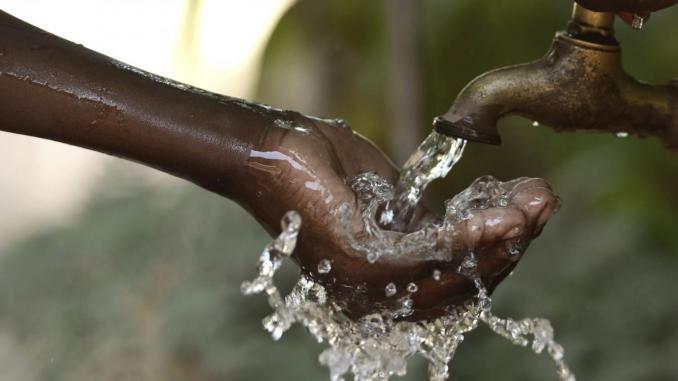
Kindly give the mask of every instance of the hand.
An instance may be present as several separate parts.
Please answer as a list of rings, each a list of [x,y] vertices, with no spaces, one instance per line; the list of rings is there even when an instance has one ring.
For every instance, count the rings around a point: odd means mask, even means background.
[[[456,272],[466,253],[474,251],[482,279],[489,290],[494,289],[512,270],[522,256],[531,239],[535,238],[558,207],[559,201],[545,181],[537,179],[520,179],[501,184],[490,178],[481,178],[475,186],[486,186],[496,193],[488,192],[473,202],[488,202],[496,205],[498,194],[506,194],[506,206],[472,210],[468,219],[455,220],[448,226],[435,225],[423,231],[419,231],[426,223],[439,218],[421,207],[417,211],[414,222],[403,232],[380,230],[381,238],[377,239],[370,235],[360,216],[358,201],[348,182],[354,175],[372,170],[392,184],[397,180],[398,171],[378,148],[343,124],[304,118],[294,113],[289,121],[279,123],[265,132],[258,146],[250,152],[247,178],[251,185],[251,198],[243,202],[274,235],[278,232],[280,217],[289,210],[296,210],[302,216],[302,226],[293,258],[305,273],[325,286],[335,302],[354,318],[382,309],[395,308],[408,293],[413,301],[414,312],[408,318],[413,320],[426,319],[444,314],[446,306],[462,303],[475,295],[475,286],[466,278]],[[385,240],[395,247],[416,239],[431,244],[428,249],[417,248],[400,255],[382,255],[374,264],[367,260],[367,253],[355,247],[376,244],[378,240]],[[336,211],[346,204],[352,213],[348,229]],[[328,259],[332,265],[329,273],[318,273],[318,263]],[[388,283],[394,283],[398,292],[387,297],[385,289]],[[410,295],[406,289],[409,283],[415,283],[418,290]],[[349,234],[356,241],[351,245]]]
[[[647,20],[651,13],[671,6],[678,3],[678,0],[576,0],[580,5],[588,9],[600,12],[616,12],[624,21],[630,25],[632,24],[634,15],[637,15]]]

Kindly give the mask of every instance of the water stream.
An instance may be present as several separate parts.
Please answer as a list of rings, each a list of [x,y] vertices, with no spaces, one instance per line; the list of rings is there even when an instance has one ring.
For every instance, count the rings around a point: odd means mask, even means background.
[[[342,381],[351,374],[356,381],[388,380],[392,376],[405,375],[408,360],[418,354],[429,361],[429,380],[444,381],[450,376],[448,366],[465,334],[474,329],[482,322],[494,332],[517,345],[531,348],[535,353],[547,352],[554,362],[559,381],[574,381],[575,377],[564,362],[563,349],[554,339],[553,328],[548,320],[528,318],[520,320],[495,317],[491,310],[492,302],[478,274],[477,261],[473,253],[469,253],[460,264],[457,272],[473,281],[478,291],[476,298],[458,306],[450,306],[447,315],[430,321],[408,322],[397,319],[412,313],[412,301],[408,296],[403,298],[398,308],[369,315],[355,321],[348,318],[328,296],[325,288],[304,274],[288,296],[283,297],[275,285],[273,278],[285,257],[289,257],[294,251],[302,221],[298,213],[290,211],[282,219],[282,233],[260,254],[257,279],[242,284],[241,291],[246,295],[265,293],[274,312],[263,320],[264,327],[276,341],[295,323],[302,324],[318,342],[329,345],[319,356],[320,363],[328,367],[331,381]],[[408,240],[397,245],[387,242],[382,234],[382,226],[397,223],[402,218],[409,219],[425,188],[434,179],[444,177],[460,158],[466,142],[443,136],[433,132],[406,163],[396,189],[374,173],[365,173],[353,178],[350,184],[358,197],[359,208],[367,231],[373,238],[367,243],[354,239],[347,229],[347,240],[373,263],[381,256],[412,250],[429,249],[431,238],[428,226],[408,235]],[[430,223],[450,227],[460,219],[468,218],[469,209],[506,206],[499,182],[489,176],[478,180],[466,190],[447,202],[445,220]],[[334,212],[342,218],[350,219],[351,208],[344,204]],[[332,269],[330,261],[321,261],[316,271],[321,274],[331,273]],[[390,283],[384,290],[386,297],[397,292],[395,284]],[[417,292],[417,284],[411,283],[406,286],[408,294]],[[440,271],[433,271],[432,278],[440,280]],[[377,216],[380,205],[384,205],[382,216]],[[484,200],[481,206],[477,200]]]
[[[381,214],[380,223],[384,226],[391,228],[397,228],[396,224],[407,224],[410,220],[415,207],[421,199],[424,191],[433,180],[445,177],[462,157],[466,144],[466,140],[449,137],[432,131],[409,158],[404,165],[396,188],[396,194],[392,201],[387,204],[384,213]]]

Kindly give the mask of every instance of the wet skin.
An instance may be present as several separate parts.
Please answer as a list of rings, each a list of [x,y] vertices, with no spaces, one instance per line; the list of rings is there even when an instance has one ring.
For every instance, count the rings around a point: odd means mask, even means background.
[[[349,244],[346,232],[335,210],[345,202],[353,211],[351,233],[361,243],[369,243],[373,238],[367,233],[360,217],[358,199],[348,184],[350,179],[361,172],[374,171],[393,184],[398,178],[398,171],[381,151],[346,125],[299,118],[290,129],[271,127],[262,136],[260,143],[251,151],[247,166],[249,179],[259,191],[259,202],[250,203],[254,215],[270,217],[261,223],[270,228],[279,226],[279,217],[288,210],[297,210],[302,218],[302,226],[294,258],[304,272],[323,284],[350,316],[357,317],[386,308],[397,307],[398,299],[407,295],[406,287],[411,281],[418,286],[418,292],[411,294],[416,312],[409,318],[415,320],[435,317],[444,313],[446,306],[458,304],[474,296],[476,289],[468,279],[457,272],[462,258],[471,251],[477,256],[483,281],[491,291],[509,274],[521,258],[529,242],[539,235],[544,225],[559,207],[559,201],[545,181],[538,179],[518,179],[501,185],[510,200],[507,206],[472,211],[472,218],[455,223],[452,228],[432,228],[427,238],[434,242],[434,250],[411,251],[399,256],[382,256],[374,263],[367,262],[366,255]],[[412,224],[403,232],[383,232],[394,245],[401,244],[420,228],[423,222],[438,218],[421,206]],[[332,271],[326,275],[317,273],[318,263],[325,259],[332,263]],[[385,296],[385,286],[393,281],[399,291],[394,296]],[[510,255],[510,249],[518,246],[522,249],[519,254]],[[432,278],[435,270],[442,272],[439,280]]]
[[[334,299],[354,318],[392,305],[410,282],[415,282],[420,290],[412,295],[415,311],[411,319],[430,318],[444,313],[444,307],[473,298],[475,290],[468,280],[455,272],[461,257],[471,251],[476,252],[483,281],[492,290],[508,275],[523,254],[509,255],[509,248],[519,241],[524,249],[537,236],[559,202],[545,181],[523,179],[505,184],[506,192],[511,195],[508,207],[474,211],[474,218],[459,223],[454,228],[431,232],[431,239],[438,250],[426,250],[395,257],[383,257],[374,264],[367,262],[365,254],[352,249],[333,209],[344,203],[357,209],[356,197],[347,184],[350,178],[363,171],[374,171],[393,183],[398,175],[396,168],[379,149],[344,125],[307,117],[295,112],[274,109],[188,87],[138,70],[38,29],[0,11],[0,130],[53,140],[83,147],[141,163],[188,180],[208,190],[234,200],[245,208],[273,235],[279,234],[280,219],[288,210],[298,210],[303,220],[298,247],[293,257],[303,271],[326,285]],[[434,215],[420,207],[412,224],[403,231],[385,233],[395,246]],[[358,241],[370,242],[356,213],[350,229]],[[332,272],[324,275],[317,274],[317,265],[322,258],[331,260]],[[392,297],[385,297],[384,286],[393,281],[400,292]],[[440,281],[435,281],[432,275],[435,268],[441,271]]]

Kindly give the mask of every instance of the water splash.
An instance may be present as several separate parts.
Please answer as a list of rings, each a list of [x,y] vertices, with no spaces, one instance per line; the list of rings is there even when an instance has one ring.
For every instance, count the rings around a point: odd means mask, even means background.
[[[472,331],[482,322],[497,334],[520,346],[529,346],[536,353],[547,352],[555,362],[557,374],[561,381],[576,381],[565,363],[563,349],[554,339],[553,329],[548,320],[529,318],[517,320],[495,317],[491,311],[492,301],[480,278],[475,254],[469,253],[460,263],[457,272],[471,280],[477,289],[476,298],[461,305],[447,307],[445,316],[429,321],[410,322],[399,320],[413,314],[413,302],[409,295],[418,292],[417,284],[411,283],[404,287],[408,294],[400,298],[393,308],[365,316],[356,321],[349,319],[328,296],[326,290],[307,275],[303,275],[290,294],[283,298],[272,280],[284,257],[293,253],[302,219],[296,212],[287,212],[282,221],[282,232],[260,255],[257,279],[242,284],[242,292],[247,295],[265,293],[274,312],[263,320],[264,327],[276,341],[295,323],[302,324],[318,342],[329,345],[319,356],[319,362],[328,368],[331,381],[344,381],[346,376],[352,375],[355,381],[375,381],[405,375],[408,360],[418,354],[429,362],[428,372],[430,381],[443,381],[449,377],[449,364],[467,332]],[[456,223],[472,217],[472,210],[508,206],[508,200],[501,183],[490,176],[479,178],[465,190],[446,202],[446,213],[443,220],[432,220],[422,224],[417,231],[402,235],[396,243],[381,227],[393,227],[404,221],[406,226],[427,185],[436,178],[444,177],[461,157],[466,142],[432,132],[406,163],[396,188],[373,172],[360,173],[349,182],[355,193],[366,238],[355,239],[350,228],[354,209],[344,203],[332,212],[342,221],[346,238],[353,249],[364,254],[371,264],[383,255],[402,255],[424,251],[434,258],[440,250],[441,260],[449,251],[449,244],[437,249],[433,243],[441,241],[438,232],[453,230]],[[316,270],[320,275],[331,272],[331,261],[324,259],[319,262]],[[383,291],[386,298],[398,294],[397,284],[389,283]],[[442,272],[436,268],[430,276],[437,281],[441,279]],[[517,246],[512,249],[517,256],[522,248]]]
[[[329,274],[332,268],[331,263],[328,259],[324,259],[319,262],[319,263],[317,267],[317,272],[320,274]]]
[[[532,337],[531,348],[536,354],[542,353],[545,349],[554,362],[559,380],[564,381],[575,381],[575,377],[564,360],[564,348],[554,340],[554,331],[551,324],[547,319],[539,318],[525,318],[517,321],[509,318],[500,318],[493,315],[491,311],[492,301],[481,281],[477,266],[477,261],[471,252],[464,261],[460,272],[473,281],[478,291],[477,298],[477,305],[480,311],[480,320],[484,323],[495,333],[507,339],[515,345],[526,347],[530,344],[530,337]]]
[[[473,303],[463,306],[451,307],[447,316],[428,322],[402,322],[394,319],[411,314],[413,301],[407,297],[403,298],[400,309],[394,311],[369,315],[354,322],[343,314],[340,308],[329,299],[324,288],[304,274],[288,296],[283,299],[273,281],[273,276],[284,256],[289,256],[292,252],[277,250],[282,247],[294,248],[299,226],[283,222],[283,233],[264,249],[260,258],[258,277],[254,281],[243,283],[242,290],[246,295],[265,292],[268,296],[268,302],[274,312],[263,320],[264,327],[276,341],[295,323],[302,324],[319,343],[327,343],[329,347],[319,355],[319,362],[329,368],[331,381],[341,381],[350,373],[356,381],[388,380],[393,375],[405,375],[408,360],[417,353],[428,360],[430,380],[441,381],[448,378],[448,364],[465,333],[476,328],[480,311]],[[287,216],[299,217],[296,213],[291,212]],[[386,293],[391,292],[387,286]]]
[[[393,283],[388,283],[385,288],[385,296],[388,297],[394,296],[397,292],[397,286]]]
[[[433,279],[437,281],[439,281],[441,279],[441,275],[442,275],[440,270],[439,269],[435,269],[432,274]]]
[[[442,381],[449,378],[449,364],[467,332],[474,330],[482,321],[494,332],[517,345],[528,346],[537,354],[545,350],[554,360],[560,381],[576,381],[565,362],[563,349],[554,339],[553,329],[548,320],[527,318],[518,321],[494,316],[491,311],[492,301],[478,274],[476,257],[471,253],[462,261],[457,271],[473,281],[478,291],[476,299],[459,306],[449,306],[445,316],[430,321],[408,322],[397,319],[411,315],[413,309],[412,300],[407,296],[403,297],[398,308],[369,315],[355,321],[348,318],[328,296],[326,290],[309,276],[303,275],[288,296],[283,298],[273,281],[274,274],[280,267],[283,258],[292,255],[302,223],[297,212],[288,212],[282,220],[282,232],[260,255],[257,279],[242,284],[242,292],[247,295],[265,293],[274,312],[263,320],[264,327],[276,341],[295,323],[302,324],[319,343],[325,343],[329,346],[319,356],[319,362],[328,368],[331,381],[344,381],[346,376],[352,374],[355,381],[387,380],[393,376],[405,375],[408,360],[418,354],[429,362],[429,380]],[[388,297],[397,294],[397,286],[391,282],[384,291]],[[410,283],[407,287],[408,292],[416,292],[416,285]],[[325,265],[319,265],[318,272],[325,272]],[[439,272],[433,272],[433,278],[440,277]]]
[[[299,230],[301,226],[301,218],[298,213],[294,211],[290,211],[283,216],[281,223],[282,231],[278,237],[264,249],[260,255],[258,266],[258,276],[254,280],[247,282],[243,282],[241,286],[241,292],[245,295],[250,295],[265,292],[268,297],[268,303],[275,311],[281,311],[281,313],[272,315],[264,321],[265,328],[271,333],[274,340],[280,339],[282,335],[294,322],[294,317],[282,313],[286,303],[273,281],[273,277],[275,273],[280,267],[282,263],[283,257],[291,255],[296,245]]]

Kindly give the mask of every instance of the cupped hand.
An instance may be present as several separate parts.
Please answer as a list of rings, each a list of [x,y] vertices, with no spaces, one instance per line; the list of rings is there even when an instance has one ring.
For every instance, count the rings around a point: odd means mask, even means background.
[[[402,316],[412,320],[428,319],[444,314],[448,306],[462,303],[475,295],[476,289],[471,281],[458,272],[464,258],[473,252],[483,282],[491,292],[509,274],[523,255],[530,241],[538,235],[544,225],[557,209],[559,200],[543,180],[526,178],[500,183],[489,177],[481,178],[472,185],[474,196],[459,214],[445,218],[436,216],[421,206],[406,231],[390,231],[379,228],[375,236],[374,227],[366,225],[360,213],[360,202],[350,185],[350,180],[361,173],[372,172],[394,185],[399,173],[390,161],[378,148],[340,121],[329,121],[307,118],[295,113],[287,113],[285,121],[278,121],[263,134],[258,144],[250,152],[247,166],[248,196],[242,201],[272,234],[278,234],[280,217],[289,210],[295,210],[302,216],[302,225],[293,258],[303,272],[324,285],[335,303],[354,319],[379,310],[398,310],[406,299],[410,299],[413,309]],[[368,260],[369,249],[380,247],[401,248],[380,256],[374,261]],[[331,265],[331,271],[319,271],[319,263],[328,261]]]

